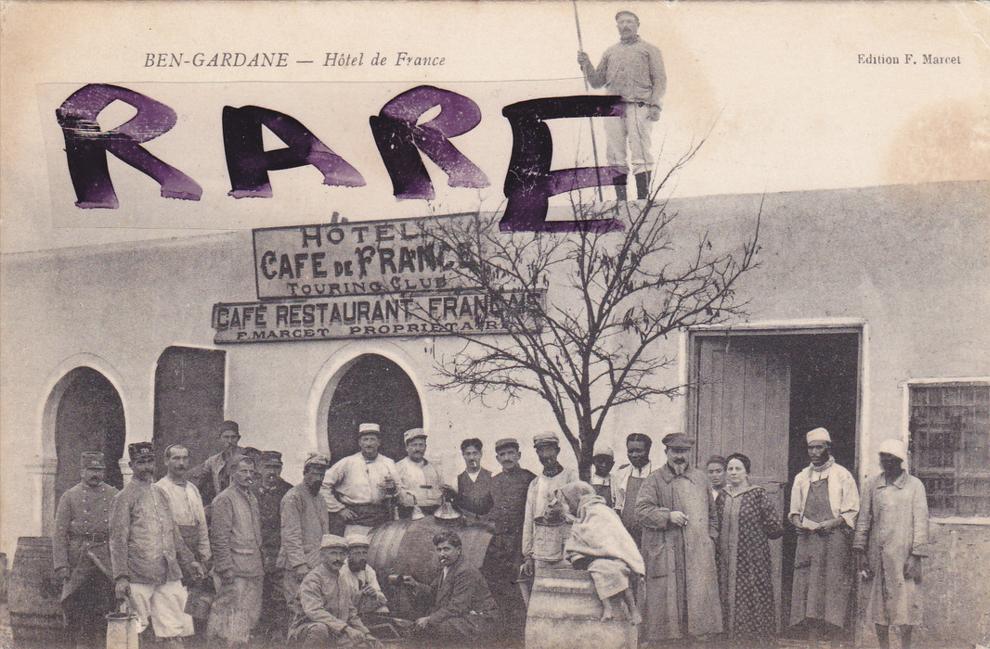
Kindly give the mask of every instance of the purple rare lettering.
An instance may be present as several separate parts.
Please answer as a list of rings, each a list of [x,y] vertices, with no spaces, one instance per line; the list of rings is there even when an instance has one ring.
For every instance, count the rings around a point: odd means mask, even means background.
[[[247,106],[237,108],[225,106],[221,112],[225,153],[231,184],[229,195],[235,198],[252,197],[271,198],[272,194],[268,171],[273,170],[289,169],[307,165],[315,166],[323,176],[325,185],[352,187],[364,186],[366,182],[359,172],[311,133],[303,124],[289,115],[261,107]],[[287,144],[286,148],[264,151],[262,126],[266,127]]]
[[[56,111],[56,117],[64,135],[68,168],[77,199],[76,206],[86,209],[91,208],[117,209],[119,204],[108,169],[107,152],[152,178],[159,184],[162,197],[189,200],[199,200],[203,190],[192,178],[153,155],[140,145],[169,131],[177,123],[176,113],[168,106],[139,93],[122,87],[105,84],[88,84],[69,96]],[[129,120],[113,130],[102,131],[97,121],[99,114],[117,99],[131,106],[138,112]]]
[[[481,113],[477,104],[468,97],[443,89],[423,85],[402,93],[385,104],[378,115],[370,117],[370,125],[377,146],[393,185],[393,195],[400,199],[433,199],[435,195],[433,184],[419,154],[420,149],[448,175],[448,185],[452,187],[482,188],[489,186],[489,182],[484,172],[459,151],[448,139],[468,132],[480,123]],[[441,113],[425,124],[417,124],[417,120],[429,110],[437,106],[441,106]]]

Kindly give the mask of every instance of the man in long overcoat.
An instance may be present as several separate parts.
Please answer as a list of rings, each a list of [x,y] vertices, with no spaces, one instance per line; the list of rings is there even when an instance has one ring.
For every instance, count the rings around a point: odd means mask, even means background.
[[[280,508],[281,529],[280,544],[276,565],[283,573],[283,592],[290,613],[297,613],[298,589],[306,575],[320,564],[320,543],[328,531],[328,516],[324,499],[320,496],[321,486],[330,463],[328,456],[311,452],[304,463],[303,481],[291,488],[283,497]]]
[[[708,481],[705,472],[688,465],[693,441],[682,433],[672,433],[663,438],[667,453],[667,463],[644,480],[636,502],[637,519],[642,531],[642,552],[646,564],[645,631],[648,640],[655,641],[704,636],[720,633],[723,629],[716,570],[714,540],[717,536],[717,520],[711,507]]]
[[[56,512],[53,548],[55,575],[62,587],[61,600],[67,627],[77,646],[104,646],[103,634],[106,626],[104,615],[114,608],[108,540],[110,508],[117,489],[103,481],[105,472],[103,452],[83,452],[81,456],[81,482],[68,490],[61,496]]]

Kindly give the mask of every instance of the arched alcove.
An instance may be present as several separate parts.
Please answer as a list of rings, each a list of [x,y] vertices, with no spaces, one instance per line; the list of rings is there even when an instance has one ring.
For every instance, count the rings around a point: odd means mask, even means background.
[[[327,412],[327,440],[331,457],[335,460],[358,451],[356,430],[361,422],[379,423],[381,429],[381,453],[398,460],[406,455],[401,435],[405,430],[423,426],[423,412],[418,392],[412,380],[398,364],[380,354],[364,353],[344,365],[328,383],[324,395],[329,404]]]
[[[125,440],[125,421],[123,405],[119,394],[111,382],[101,372],[89,367],[77,367],[66,374],[54,387],[50,396],[54,407],[54,430],[55,452],[57,461],[54,492],[54,503],[67,490],[80,480],[80,453],[89,450],[98,450],[104,453],[107,468],[105,481],[119,488],[123,487],[123,480],[118,461],[123,455]]]

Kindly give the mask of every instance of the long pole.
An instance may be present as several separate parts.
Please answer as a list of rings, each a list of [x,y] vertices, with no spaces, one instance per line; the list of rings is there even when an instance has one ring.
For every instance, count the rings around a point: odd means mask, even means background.
[[[593,119],[589,117],[589,123],[593,153],[597,184],[597,190],[599,201],[604,202],[597,150],[597,146],[594,131],[594,124]],[[579,18],[577,4],[577,0],[572,0],[578,42],[580,52],[584,51]],[[590,92],[588,81],[582,68],[582,76],[586,93]]]

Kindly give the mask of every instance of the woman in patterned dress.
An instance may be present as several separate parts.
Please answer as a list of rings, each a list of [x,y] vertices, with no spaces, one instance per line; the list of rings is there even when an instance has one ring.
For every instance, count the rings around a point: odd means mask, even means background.
[[[748,479],[751,463],[748,457],[740,453],[735,453],[727,457],[726,473],[727,484],[716,500],[719,529],[716,555],[723,617],[727,638],[735,644],[749,645],[754,640],[772,638],[776,633],[776,624],[769,541],[782,536],[783,528],[773,505],[762,487],[750,484]]]

